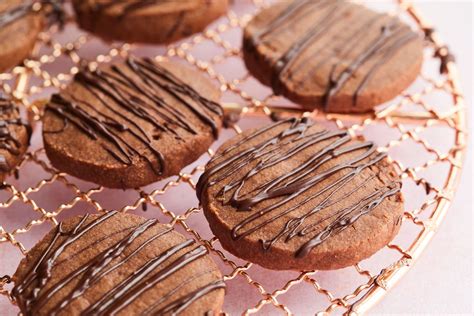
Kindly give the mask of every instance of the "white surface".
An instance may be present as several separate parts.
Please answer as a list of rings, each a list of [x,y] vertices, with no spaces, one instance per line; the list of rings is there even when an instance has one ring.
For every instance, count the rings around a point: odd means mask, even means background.
[[[371,310],[371,314],[412,314],[416,313],[437,314],[472,314],[473,310],[472,274],[473,270],[472,235],[473,220],[472,216],[473,204],[472,180],[474,175],[472,168],[472,144],[470,144],[468,154],[462,176],[461,184],[445,220],[421,257],[395,288],[391,290],[381,302]],[[449,46],[456,57],[466,101],[466,105],[470,114],[468,124],[472,126],[472,114],[473,66],[472,62],[473,54],[473,1],[449,1],[414,1],[424,16],[434,23],[442,38]],[[470,139],[472,139],[472,129],[470,129]]]

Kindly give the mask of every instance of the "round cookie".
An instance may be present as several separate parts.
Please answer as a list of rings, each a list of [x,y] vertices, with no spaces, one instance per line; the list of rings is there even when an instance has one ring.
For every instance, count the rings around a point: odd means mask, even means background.
[[[4,0],[0,2],[0,73],[18,64],[27,57],[30,53],[44,24],[44,19],[42,14],[34,12],[30,1],[16,0]]]
[[[20,163],[28,147],[32,131],[32,130],[29,124],[21,118],[17,107],[9,100],[5,99],[0,96],[0,181],[4,181],[5,177]]]
[[[179,1],[159,0],[154,1],[142,0],[72,0],[80,27],[97,35],[107,40],[115,40],[128,42],[153,43],[169,43],[201,31],[209,24],[227,11],[228,0],[183,0]]]
[[[208,312],[216,313],[220,312],[224,297],[225,287],[221,274],[204,246],[200,246],[165,225],[159,224],[156,219],[147,220],[138,216],[113,212],[100,215],[89,215],[71,218],[62,223],[45,236],[36,246],[32,248],[21,262],[13,277],[15,285],[11,293],[24,315],[140,315],[144,314],[163,315],[203,315]]]
[[[397,96],[415,80],[420,71],[423,59],[423,45],[422,38],[396,17],[375,12],[363,6],[343,0],[296,0],[280,2],[262,11],[251,20],[244,30],[243,43],[244,60],[250,72],[265,85],[271,86],[275,94],[280,94],[310,110],[317,108],[330,112],[349,113],[368,112],[376,106]]]
[[[204,153],[217,137],[222,124],[223,112],[218,102],[220,93],[214,85],[200,74],[181,65],[166,62],[156,63],[149,59],[140,59],[132,57],[123,62],[112,65],[106,65],[93,71],[85,69],[79,72],[68,86],[58,94],[52,96],[50,103],[46,106],[43,121],[43,135],[46,152],[53,165],[58,169],[80,178],[113,188],[137,188],[179,173],[182,168],[194,161]]]
[[[370,256],[391,241],[399,229],[403,212],[403,199],[400,191],[401,182],[392,165],[388,163],[385,154],[377,152],[375,143],[352,139],[346,130],[330,131],[305,119],[289,119],[258,129],[247,130],[222,145],[208,164],[197,185],[197,194],[212,230],[225,249],[237,256],[270,269],[283,270],[322,270],[337,269],[352,265]]]

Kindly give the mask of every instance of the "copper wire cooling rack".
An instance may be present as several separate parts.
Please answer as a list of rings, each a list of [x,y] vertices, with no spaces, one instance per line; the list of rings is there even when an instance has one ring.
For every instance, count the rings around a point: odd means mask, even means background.
[[[394,100],[377,108],[376,113],[364,115],[345,115],[303,112],[284,99],[274,95],[249,75],[241,60],[240,42],[242,28],[258,10],[267,5],[269,1],[236,0],[229,13],[203,32],[184,41],[166,47],[107,44],[79,31],[72,22],[67,22],[64,32],[54,27],[42,34],[32,58],[8,73],[0,74],[1,89],[22,104],[29,117],[36,122],[31,149],[16,171],[19,178],[11,177],[6,180],[0,193],[0,312],[16,313],[10,291],[12,286],[10,277],[19,261],[43,234],[64,218],[93,211],[102,212],[115,208],[149,217],[156,217],[197,240],[208,248],[223,272],[228,286],[224,314],[277,314],[281,312],[288,314],[362,314],[384,296],[412,265],[429,242],[447,212],[456,189],[462,168],[466,138],[465,111],[455,63],[431,24],[424,20],[414,6],[408,1],[384,3],[382,9],[401,18],[426,35],[425,60],[422,74],[408,90]],[[267,123],[279,116],[309,116],[323,124],[348,129],[353,137],[360,135],[377,142],[381,151],[388,152],[403,180],[403,192],[406,198],[404,220],[401,231],[394,241],[371,258],[349,268],[333,271],[278,272],[267,270],[234,257],[225,251],[209,229],[194,194],[195,185],[205,163],[213,153],[212,149],[196,163],[184,169],[178,176],[138,190],[123,191],[106,189],[78,180],[52,168],[42,148],[40,125],[41,109],[48,96],[69,81],[83,63],[98,64],[127,56],[132,53],[183,62],[201,71],[219,85],[223,93],[223,103],[228,116],[236,118],[239,113],[241,119],[225,131],[213,149],[221,142],[248,127]]]

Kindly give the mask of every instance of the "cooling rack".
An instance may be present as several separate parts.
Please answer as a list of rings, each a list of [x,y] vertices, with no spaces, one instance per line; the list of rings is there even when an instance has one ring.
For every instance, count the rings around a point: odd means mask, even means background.
[[[10,278],[20,260],[39,239],[62,219],[87,212],[103,212],[113,209],[156,218],[193,237],[208,248],[221,269],[228,287],[223,314],[338,314],[357,315],[365,312],[385,295],[410,268],[429,242],[447,212],[456,189],[462,168],[466,138],[465,110],[454,58],[438,36],[434,27],[426,21],[409,1],[370,4],[401,18],[425,36],[425,59],[422,72],[414,84],[397,98],[378,107],[374,113],[363,115],[345,115],[303,111],[288,101],[272,94],[271,90],[261,85],[246,71],[241,59],[240,45],[242,29],[254,13],[272,2],[263,0],[235,0],[228,14],[197,35],[166,47],[105,43],[78,30],[70,17],[61,32],[55,26],[41,35],[32,57],[8,73],[0,74],[0,84],[3,91],[21,104],[23,112],[33,121],[34,129],[31,148],[13,176],[8,178],[0,192],[0,313],[13,314],[18,311],[10,294],[12,285]],[[194,194],[195,185],[205,163],[220,143],[247,128],[264,124],[283,116],[303,116],[333,128],[346,128],[354,138],[361,135],[378,143],[380,151],[387,151],[402,178],[406,210],[400,234],[391,243],[372,257],[352,267],[335,271],[280,272],[267,270],[239,259],[226,252],[210,231]],[[40,119],[47,97],[66,84],[84,63],[99,64],[125,57],[130,54],[152,56],[158,60],[171,59],[199,70],[219,85],[229,125],[214,146],[194,164],[185,168],[179,175],[140,189],[123,191],[99,187],[59,172],[51,166],[42,148]]]

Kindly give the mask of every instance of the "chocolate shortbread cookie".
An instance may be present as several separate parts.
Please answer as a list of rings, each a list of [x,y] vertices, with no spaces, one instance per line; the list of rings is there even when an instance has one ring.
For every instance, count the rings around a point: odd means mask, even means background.
[[[194,161],[203,154],[217,137],[222,124],[223,111],[218,103],[220,92],[212,83],[198,73],[181,65],[166,62],[156,63],[149,59],[139,59],[131,57],[124,62],[111,65],[106,65],[92,71],[85,69],[79,72],[68,86],[58,94],[52,96],[50,103],[46,106],[43,122],[43,135],[46,152],[53,166],[74,176],[112,188],[136,188],[179,173],[182,168]]]
[[[308,109],[320,108],[328,112],[354,113],[370,111],[377,105],[394,98],[414,81],[419,73],[423,59],[422,37],[418,35],[396,17],[375,12],[363,6],[342,0],[297,0],[279,2],[259,13],[245,28],[243,42],[244,59],[248,69],[261,82],[272,87],[275,94],[281,94]]]
[[[33,11],[32,2],[20,0],[4,0],[0,2],[0,73],[18,64],[29,55],[36,41],[37,37],[43,26],[43,15]]]
[[[5,177],[20,163],[28,147],[32,131],[31,127],[28,122],[24,121],[20,116],[19,110],[12,101],[5,99],[0,96],[0,181],[4,181]]]
[[[203,315],[208,312],[219,312],[223,303],[225,287],[221,274],[204,247],[174,231],[170,227],[158,223],[156,219],[147,220],[139,216],[114,212],[104,214],[76,217],[64,221],[43,238],[36,246],[32,248],[21,262],[13,278],[15,284],[12,294],[24,315]]]
[[[62,21],[62,9],[60,0],[2,0],[0,3],[0,73],[12,67],[17,65],[28,56],[33,48],[39,34],[43,27],[50,22]]]
[[[403,212],[403,203],[400,179],[384,154],[377,152],[375,143],[359,140],[352,140],[348,132],[340,130],[330,131],[305,119],[289,119],[258,129],[248,130],[222,145],[208,164],[197,185],[197,194],[213,232],[220,240],[224,248],[237,256],[271,269],[286,270],[338,269],[354,264],[370,256],[389,242],[398,233]]]
[[[162,0],[72,0],[80,27],[97,35],[107,40],[115,40],[128,42],[155,43],[169,43],[201,31],[209,24],[227,11],[228,0],[182,0],[178,1]]]

